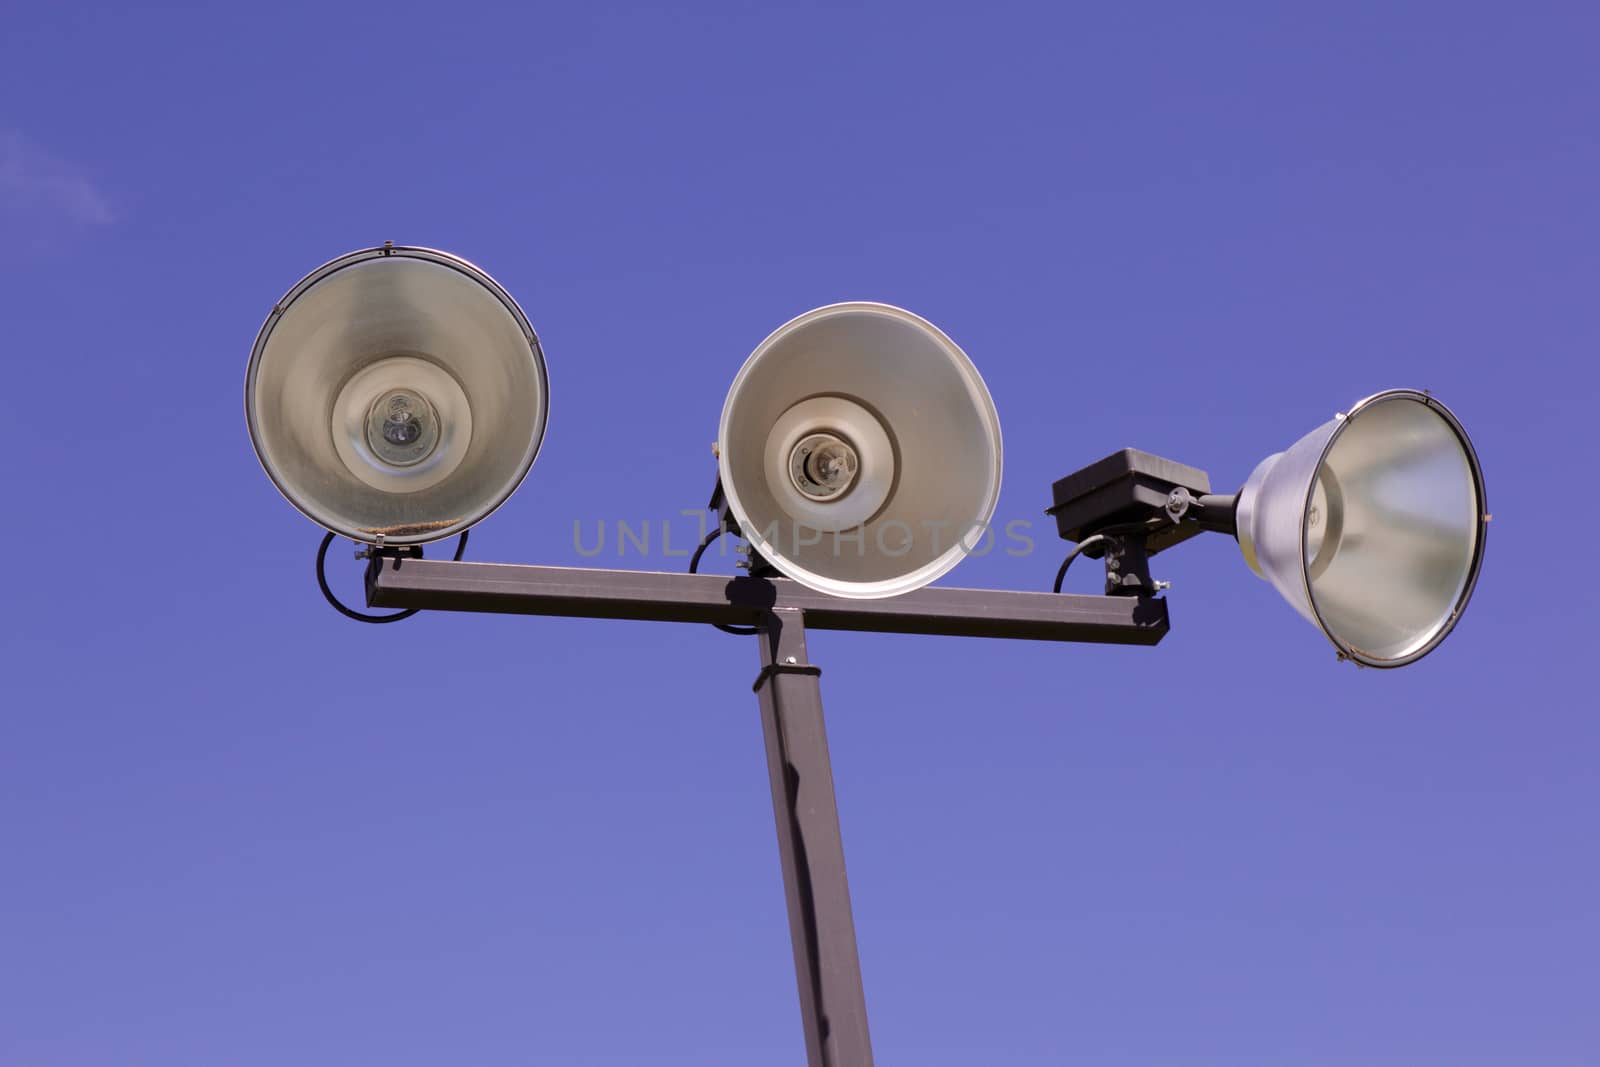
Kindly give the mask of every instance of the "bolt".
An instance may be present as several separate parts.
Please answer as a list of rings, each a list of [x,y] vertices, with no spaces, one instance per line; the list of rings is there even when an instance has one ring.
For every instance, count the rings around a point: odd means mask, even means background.
[[[1171,582],[1158,580],[1153,582],[1154,591],[1158,592],[1172,588],[1171,587]]]
[[[786,657],[786,664],[793,665],[797,663],[797,658],[793,655]]]

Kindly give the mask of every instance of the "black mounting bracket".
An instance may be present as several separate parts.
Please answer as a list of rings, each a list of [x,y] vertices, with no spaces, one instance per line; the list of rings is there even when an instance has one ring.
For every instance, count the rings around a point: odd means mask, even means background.
[[[723,485],[719,476],[707,507],[717,514],[721,530],[725,533],[740,538],[742,547],[739,552],[746,557],[738,563],[739,568],[745,570],[753,577],[774,578],[781,577],[780,573],[755,547],[744,535],[743,531],[728,505]]]
[[[1209,476],[1202,470],[1134,449],[1123,449],[1053,483],[1053,504],[1046,512],[1055,519],[1059,536],[1068,541],[1086,542],[1082,554],[1106,560],[1106,594],[1148,596],[1165,587],[1150,577],[1149,557],[1210,529],[1234,534],[1236,497],[1211,494]]]

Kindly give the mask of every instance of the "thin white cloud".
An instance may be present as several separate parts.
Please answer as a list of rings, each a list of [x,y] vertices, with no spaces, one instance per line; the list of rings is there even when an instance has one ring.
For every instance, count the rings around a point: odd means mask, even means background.
[[[81,168],[55,155],[16,131],[0,129],[0,215],[36,234],[66,225],[77,228],[108,225],[117,219],[109,200]]]

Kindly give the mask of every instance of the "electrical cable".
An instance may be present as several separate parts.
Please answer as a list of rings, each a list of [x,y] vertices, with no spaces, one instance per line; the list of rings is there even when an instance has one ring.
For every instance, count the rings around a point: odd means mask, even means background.
[[[376,615],[355,611],[344,604],[334,595],[327,580],[325,568],[326,554],[336,535],[330,531],[323,539],[316,556],[316,574],[319,587],[326,600],[341,614],[356,621],[373,624],[392,623],[415,615],[420,609],[404,609],[388,615]],[[460,535],[452,561],[461,561],[470,531],[464,530]]]
[[[1108,541],[1109,537],[1104,534],[1094,534],[1080,542],[1071,550],[1062,563],[1056,575],[1052,592],[1060,594],[1065,576],[1072,562],[1088,548],[1100,543]]]
[[[707,534],[691,557],[687,572],[693,574],[698,573],[698,565],[705,551],[725,530],[720,525]],[[718,629],[726,633],[738,636],[751,636],[760,632],[760,628],[755,626],[732,625],[720,623],[711,623]]]
[[[1069,567],[1084,550],[1122,535],[1138,533],[1150,534],[1169,524],[1169,520],[1159,518],[1153,521],[1127,523],[1106,527],[1081,541],[1067,556],[1057,573],[1052,591],[1060,594],[1065,576]]]

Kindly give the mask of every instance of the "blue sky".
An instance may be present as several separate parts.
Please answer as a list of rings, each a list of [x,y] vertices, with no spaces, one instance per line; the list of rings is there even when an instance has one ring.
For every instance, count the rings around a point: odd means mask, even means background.
[[[1220,488],[1357,398],[1393,385],[1431,389],[1457,411],[1481,451],[1495,521],[1473,609],[1437,653],[1398,673],[1352,670],[1215,536],[1160,557],[1174,629],[1154,650],[842,634],[816,635],[877,1061],[884,1064],[1578,1065],[1600,1058],[1600,901],[1589,533],[1600,225],[1600,20],[1588,5],[1007,5],[309,5],[264,8],[8,3],[0,36],[0,222],[6,418],[22,456],[6,467],[0,735],[0,1061],[9,1065],[758,1064],[803,1061],[749,644],[701,627],[435,615],[384,628],[348,624],[320,602],[310,568],[319,531],[278,498],[253,459],[239,403],[246,356],[272,301],[324,259],[386,240],[445,248],[483,265],[521,301],[548,351],[553,407],[544,452],[520,492],[473,535],[473,559],[575,565],[574,521],[668,519],[706,499],[722,395],[744,357],[775,326],[809,307],[850,298],[900,303],[945,328],[983,372],[1003,421],[1007,462],[998,518],[1038,522],[1037,553],[966,560],[943,584],[1047,589],[1061,553],[1042,521],[1052,479],[1129,445],[1206,468]],[[339,553],[339,588],[355,596],[358,566]],[[611,565],[677,569],[681,561],[627,557]]]

